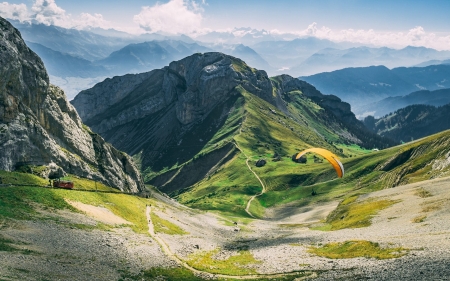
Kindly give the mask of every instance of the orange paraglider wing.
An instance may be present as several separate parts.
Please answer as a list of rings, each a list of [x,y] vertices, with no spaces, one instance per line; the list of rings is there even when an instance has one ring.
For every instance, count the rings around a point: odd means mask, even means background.
[[[310,152],[315,153],[323,157],[333,166],[336,171],[339,178],[342,178],[344,175],[344,168],[342,164],[337,156],[331,152],[325,149],[319,148],[311,148],[303,151],[297,154],[296,159],[298,159],[305,154]]]

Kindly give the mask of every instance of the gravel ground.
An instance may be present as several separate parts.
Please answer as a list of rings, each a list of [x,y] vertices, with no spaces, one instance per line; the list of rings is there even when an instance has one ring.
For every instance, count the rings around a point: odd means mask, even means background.
[[[190,234],[174,235],[158,234],[174,255],[183,260],[188,259],[191,254],[220,249],[215,258],[224,259],[247,248],[260,263],[251,265],[259,274],[271,274],[303,270],[317,272],[316,280],[450,280],[450,177],[380,191],[362,196],[358,200],[371,198],[401,200],[374,217],[370,227],[327,232],[311,230],[301,225],[322,219],[337,206],[337,202],[317,205],[312,208],[297,208],[293,205],[267,211],[272,219],[264,220],[253,220],[246,224],[240,220],[226,219],[213,214],[189,209],[163,196],[156,195],[162,202],[156,206],[152,206],[152,211],[162,218],[179,226]],[[111,231],[83,230],[70,227],[70,223],[96,224],[94,217],[65,211],[51,215],[59,220],[20,221],[0,228],[1,236],[20,242],[21,247],[35,252],[31,254],[0,252],[0,280],[119,280],[121,271],[135,273],[153,267],[176,266],[175,262],[163,253],[159,244],[148,235],[137,235],[127,227],[115,228]],[[379,243],[383,246],[404,247],[411,250],[405,256],[394,259],[382,260],[362,258],[344,259],[329,259],[312,255],[308,251],[308,246],[349,240],[367,240]],[[423,198],[417,195],[417,190],[422,188],[430,192],[432,196]],[[426,215],[425,221],[419,223],[411,222],[414,218]]]

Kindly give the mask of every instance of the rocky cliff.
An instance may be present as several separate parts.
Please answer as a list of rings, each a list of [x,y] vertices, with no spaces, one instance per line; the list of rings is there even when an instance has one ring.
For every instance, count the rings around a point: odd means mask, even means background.
[[[193,54],[179,61],[172,62],[169,66],[140,75],[117,77],[103,82],[88,90],[82,91],[72,102],[85,123],[115,146],[131,155],[137,155],[141,162],[141,170],[147,174],[161,171],[186,163],[199,153],[203,156],[201,163],[210,163],[201,174],[195,167],[189,170],[189,177],[180,174],[181,170],[168,172],[164,180],[156,179],[157,185],[164,185],[164,181],[178,182],[177,188],[184,186],[187,180],[177,181],[176,178],[189,178],[192,184],[207,174],[209,169],[233,153],[234,146],[228,146],[219,153],[201,152],[207,143],[214,145],[218,150],[221,146],[219,142],[238,132],[244,118],[245,112],[242,100],[247,94],[263,100],[270,108],[261,107],[260,111],[280,112],[287,117],[290,116],[289,120],[281,121],[281,116],[274,118],[285,126],[292,120],[300,120],[288,108],[289,102],[298,106],[292,99],[301,99],[315,104],[315,108],[320,111],[317,116],[312,113],[307,116],[316,116],[314,123],[327,124],[327,134],[339,134],[345,142],[365,144],[357,135],[369,135],[379,137],[368,131],[350,110],[350,106],[334,96],[325,96],[307,83],[286,75],[269,78],[265,71],[257,70],[246,65],[242,60],[220,53]],[[233,114],[235,123],[224,126]],[[296,111],[302,110],[311,111],[307,108],[301,110],[299,106]],[[357,128],[351,124],[359,124]]]
[[[94,179],[122,190],[136,192],[142,190],[144,186],[138,171],[129,157],[105,142],[98,134],[91,132],[89,128],[83,124],[75,109],[67,100],[62,90],[50,84],[46,70],[40,58],[26,46],[18,30],[4,19],[0,17],[0,169],[9,171],[14,170],[22,165],[47,165],[52,162],[63,168],[65,172],[82,177]]]

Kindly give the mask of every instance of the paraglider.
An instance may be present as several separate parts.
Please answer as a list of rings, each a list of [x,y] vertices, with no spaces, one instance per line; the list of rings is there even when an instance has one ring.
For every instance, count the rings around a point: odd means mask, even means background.
[[[297,154],[296,159],[298,159],[304,155],[305,154],[310,152],[315,153],[325,158],[334,168],[339,178],[342,178],[344,175],[344,168],[342,164],[339,160],[337,156],[331,152],[325,149],[319,148],[311,148],[303,151]]]

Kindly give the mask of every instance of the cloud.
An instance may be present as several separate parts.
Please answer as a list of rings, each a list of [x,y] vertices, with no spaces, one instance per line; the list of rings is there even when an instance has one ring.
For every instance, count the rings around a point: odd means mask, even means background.
[[[76,21],[76,27],[80,29],[93,28],[100,28],[107,29],[111,27],[111,22],[107,21],[103,18],[103,15],[96,13],[92,15],[88,13],[81,13],[79,21]]]
[[[53,25],[67,28],[86,29],[99,27],[106,29],[111,28],[111,22],[105,20],[101,14],[96,13],[93,15],[89,13],[82,13],[78,16],[74,17],[56,4],[55,0],[36,0],[32,6],[30,11],[25,4],[10,4],[7,2],[0,3],[0,16],[10,19],[19,20],[22,22],[29,21],[36,23],[48,25]]]
[[[66,15],[65,10],[61,8],[56,5],[55,0],[36,0],[33,6],[32,5],[33,18],[35,22],[47,25],[55,25],[65,27],[72,27],[72,22],[70,16]]]
[[[326,39],[337,42],[348,42],[379,46],[398,47],[404,47],[409,45],[414,46],[423,46],[440,50],[449,50],[450,36],[438,36],[434,33],[426,32],[424,28],[420,26],[415,27],[406,32],[378,32],[372,29],[365,30],[359,29],[331,30],[331,28],[323,26],[319,28],[317,23],[313,22],[306,29],[298,31],[290,32],[290,34],[294,34],[299,37],[312,36],[321,39]],[[279,35],[282,33],[279,31],[274,31]]]
[[[7,2],[3,2],[1,3],[0,4],[0,15],[4,18],[12,19],[14,20],[18,20],[22,22],[28,20],[29,20],[29,16],[27,6],[24,4],[10,4]]]
[[[134,16],[134,22],[138,24],[144,30],[152,32],[163,32],[173,34],[190,34],[200,29],[203,18],[201,5],[193,1],[185,0],[171,0],[167,3],[163,4],[158,3],[152,7],[144,6],[139,14]]]

